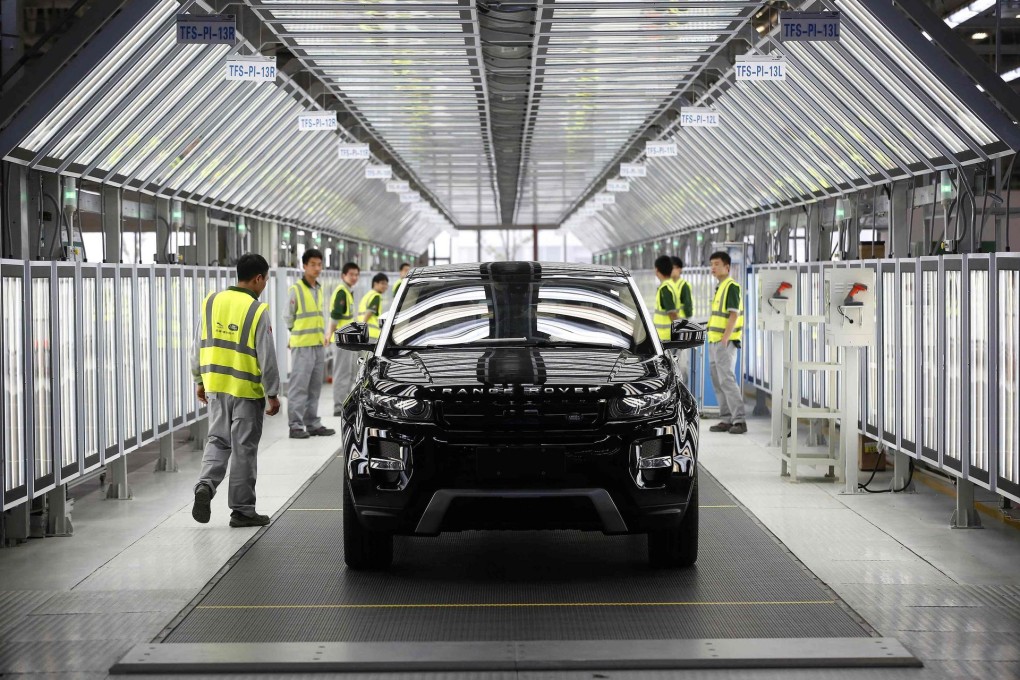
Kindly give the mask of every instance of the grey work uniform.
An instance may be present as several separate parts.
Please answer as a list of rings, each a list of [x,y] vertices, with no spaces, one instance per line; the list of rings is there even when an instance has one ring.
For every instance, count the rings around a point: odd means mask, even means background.
[[[711,379],[719,404],[721,422],[731,424],[746,422],[744,402],[735,374],[736,366],[740,349],[739,342],[732,340],[725,345],[718,341],[712,342],[712,333],[709,333],[709,358]],[[734,282],[727,289],[726,299],[722,301],[722,311],[716,310],[713,302],[713,311],[721,316],[734,312],[742,315],[741,294],[739,285]]]
[[[228,505],[232,511],[245,516],[254,516],[256,501],[257,452],[263,429],[265,400],[240,398],[230,394],[207,392],[209,428],[207,443],[203,455],[200,477],[195,489],[204,484],[212,490],[213,496],[227,473],[228,461],[230,465],[230,477],[228,493]],[[272,331],[268,314],[262,314],[256,325],[255,344],[262,385],[266,395],[276,397],[280,388],[279,372]],[[202,382],[200,368],[201,326],[196,334],[191,361],[191,370],[197,384]],[[257,299],[255,294],[243,288],[231,287],[231,290],[245,292]]]
[[[287,400],[288,423],[291,430],[315,430],[324,426],[318,414],[319,401],[323,384],[325,380],[325,351],[323,334],[315,346],[299,346],[290,348],[291,365],[288,383]],[[289,330],[293,329],[298,312],[298,301],[296,297],[294,286],[292,286],[285,321]],[[317,282],[313,293],[318,294],[322,286]],[[308,286],[303,277],[296,285]]]
[[[341,410],[343,402],[353,388],[358,366],[358,353],[333,346],[333,405],[335,415]],[[332,302],[330,315],[340,328],[354,321],[355,310],[353,308],[353,293],[346,283],[341,282],[341,286],[351,292],[350,305],[347,296],[340,294],[335,294]],[[346,309],[349,305],[352,309]]]

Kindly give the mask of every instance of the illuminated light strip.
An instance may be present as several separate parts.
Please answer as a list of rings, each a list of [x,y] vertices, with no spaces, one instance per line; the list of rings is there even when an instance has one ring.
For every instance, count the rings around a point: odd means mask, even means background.
[[[974,0],[974,1],[950,14],[945,17],[944,21],[949,27],[954,28],[978,15],[994,6],[996,0]]]
[[[332,610],[341,609],[425,609],[430,608],[445,609],[468,608],[555,608],[578,607],[588,608],[597,607],[682,607],[705,606],[788,606],[811,605],[835,605],[840,603],[836,600],[810,600],[806,601],[727,601],[647,602],[629,602],[525,603],[440,603],[406,604],[331,604],[277,605],[198,605],[196,610],[268,610],[301,609],[307,610],[322,609]]]

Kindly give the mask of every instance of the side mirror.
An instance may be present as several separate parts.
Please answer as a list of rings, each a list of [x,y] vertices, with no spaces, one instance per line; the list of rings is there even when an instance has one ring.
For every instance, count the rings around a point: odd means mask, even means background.
[[[687,319],[681,319],[672,322],[671,329],[671,340],[662,342],[663,349],[675,349],[679,350],[696,348],[701,346],[705,343],[706,335],[706,328]]]
[[[336,330],[335,335],[335,342],[336,346],[342,349],[357,351],[371,350],[375,348],[375,342],[369,341],[368,324],[360,322],[354,322]]]

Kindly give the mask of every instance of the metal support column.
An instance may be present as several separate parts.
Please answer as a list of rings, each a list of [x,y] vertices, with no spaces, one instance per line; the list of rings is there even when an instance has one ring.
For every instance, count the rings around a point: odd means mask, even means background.
[[[8,175],[10,186],[15,188],[10,197],[8,208],[4,218],[7,222],[4,237],[10,236],[10,243],[4,242],[4,256],[22,260],[32,259],[34,253],[32,247],[32,224],[36,221],[39,211],[38,202],[41,198],[36,191],[30,191],[30,180],[33,174],[27,168],[18,164],[8,163],[3,169]]]
[[[911,457],[903,452],[898,450],[894,450],[894,465],[893,476],[890,485],[890,490],[897,492],[914,493],[916,492],[915,486],[910,473]]]
[[[102,225],[105,248],[104,262],[111,263],[122,263],[122,218],[123,210],[122,191],[119,187],[105,186],[102,189]]]
[[[71,516],[71,511],[74,501],[66,497],[67,489],[66,485],[60,485],[48,492],[46,496],[48,509],[47,520],[46,536],[63,537],[73,536],[73,526]]]
[[[207,210],[203,205],[196,207],[196,224],[197,264],[200,266],[208,266],[212,261],[214,257],[211,251],[210,240],[210,233]]]
[[[154,472],[179,472],[179,466],[176,460],[173,436],[172,431],[158,438],[159,450],[159,455],[154,467]]]
[[[860,403],[860,385],[858,380],[848,378],[860,375],[860,348],[847,346],[844,350],[843,394],[840,436],[840,445],[841,455],[844,465],[844,487],[843,494],[858,494],[859,479],[857,450],[858,434],[855,424]]]
[[[957,529],[982,528],[980,518],[974,502],[974,483],[962,479],[957,479],[956,507],[951,520],[951,527]]]
[[[107,464],[108,485],[106,492],[106,498],[114,500],[129,500],[133,498],[133,494],[127,480],[127,472],[126,457],[122,455],[113,461]]]
[[[897,182],[892,185],[890,200],[889,217],[889,257],[908,257],[910,253],[909,232],[911,226],[908,222],[910,211],[910,205],[907,201],[912,201],[913,197],[908,194],[908,187],[906,182]]]
[[[3,541],[0,546],[14,545],[26,541],[30,535],[30,518],[31,504],[26,502],[16,506],[5,512],[0,514],[0,524],[2,524],[2,534]]]

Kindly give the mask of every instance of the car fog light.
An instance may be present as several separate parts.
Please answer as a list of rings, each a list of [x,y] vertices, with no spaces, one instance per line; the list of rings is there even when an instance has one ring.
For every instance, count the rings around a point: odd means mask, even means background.
[[[663,437],[642,441],[635,443],[635,453],[636,469],[641,470],[671,468],[673,464],[672,439]]]
[[[396,460],[380,458],[374,458],[370,460],[370,468],[374,470],[389,471],[405,471],[405,465],[402,460]]]

